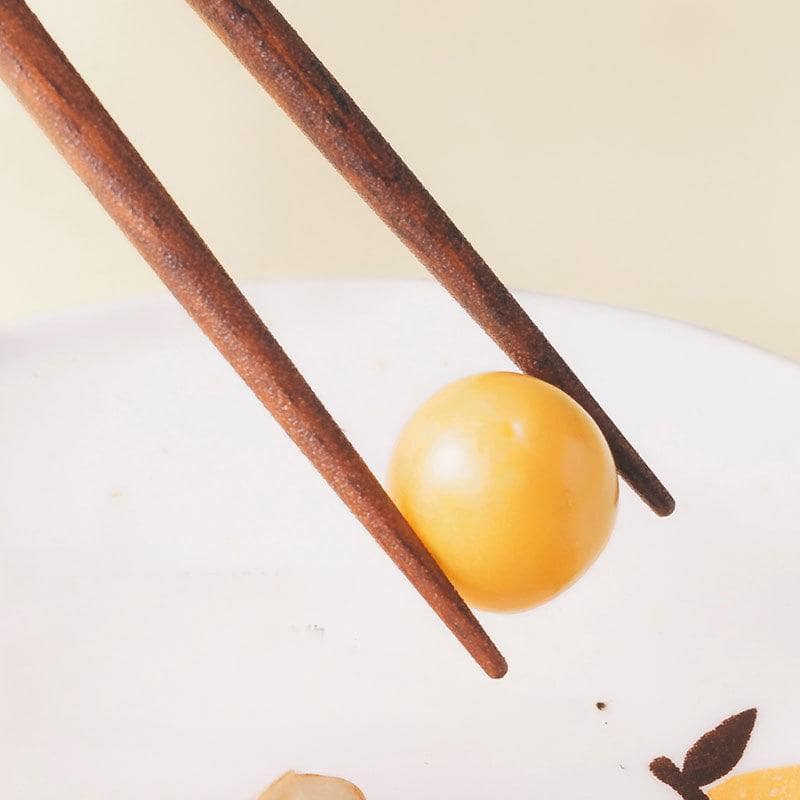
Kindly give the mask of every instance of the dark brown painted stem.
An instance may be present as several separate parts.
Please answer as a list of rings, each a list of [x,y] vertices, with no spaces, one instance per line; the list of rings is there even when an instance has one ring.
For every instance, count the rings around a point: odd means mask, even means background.
[[[620,474],[658,515],[669,515],[676,506],[671,495],[460,231],[352,99],[271,3],[266,0],[187,0],[274,99],[360,195],[523,372],[536,376],[561,388],[583,406],[601,428],[614,455]]]
[[[686,778],[676,764],[666,757],[661,757],[654,760],[649,766],[654,776],[672,788],[685,800],[709,800],[708,796],[698,787]]]
[[[20,0],[0,0],[0,75],[55,146],[190,315],[448,627],[491,677],[501,677],[507,670],[504,659],[327,411],[178,207],[27,6]]]

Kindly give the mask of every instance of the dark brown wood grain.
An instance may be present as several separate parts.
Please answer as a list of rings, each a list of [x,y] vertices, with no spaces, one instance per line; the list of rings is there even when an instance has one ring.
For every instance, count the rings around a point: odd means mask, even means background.
[[[325,408],[179,208],[28,7],[20,0],[0,0],[0,75],[71,166],[182,305],[321,474],[480,665],[491,677],[501,677],[507,671],[505,660]]]
[[[664,516],[673,512],[675,504],[671,495],[493,272],[358,106],[272,4],[265,0],[187,0],[213,30],[358,193],[522,371],[558,386],[584,407],[605,434],[621,476],[657,514]]]

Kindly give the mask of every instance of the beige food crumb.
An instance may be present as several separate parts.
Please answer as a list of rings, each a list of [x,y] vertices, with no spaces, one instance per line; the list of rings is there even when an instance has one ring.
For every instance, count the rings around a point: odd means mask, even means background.
[[[362,792],[350,782],[340,778],[309,774],[300,774],[288,771],[263,792],[258,800],[367,800]]]

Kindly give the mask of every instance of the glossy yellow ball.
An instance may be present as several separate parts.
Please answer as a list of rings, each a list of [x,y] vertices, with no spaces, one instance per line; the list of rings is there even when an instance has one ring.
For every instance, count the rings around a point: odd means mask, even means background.
[[[800,766],[768,769],[733,776],[708,791],[709,800],[797,800],[800,796]]]
[[[619,487],[614,462],[604,437],[590,416],[561,390],[531,377],[514,373],[488,373],[468,377],[448,385],[420,407],[400,435],[389,469],[389,490],[396,504],[469,604],[489,610],[517,611],[545,602],[579,578],[602,551],[613,527]]]

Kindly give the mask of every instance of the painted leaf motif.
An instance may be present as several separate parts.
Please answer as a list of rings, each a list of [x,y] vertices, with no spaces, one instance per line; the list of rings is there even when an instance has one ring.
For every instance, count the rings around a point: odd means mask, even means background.
[[[688,751],[685,758],[682,771],[684,776],[697,786],[705,786],[728,774],[740,760],[747,745],[755,723],[757,713],[756,709],[750,709],[727,719],[714,729],[703,735]]]

